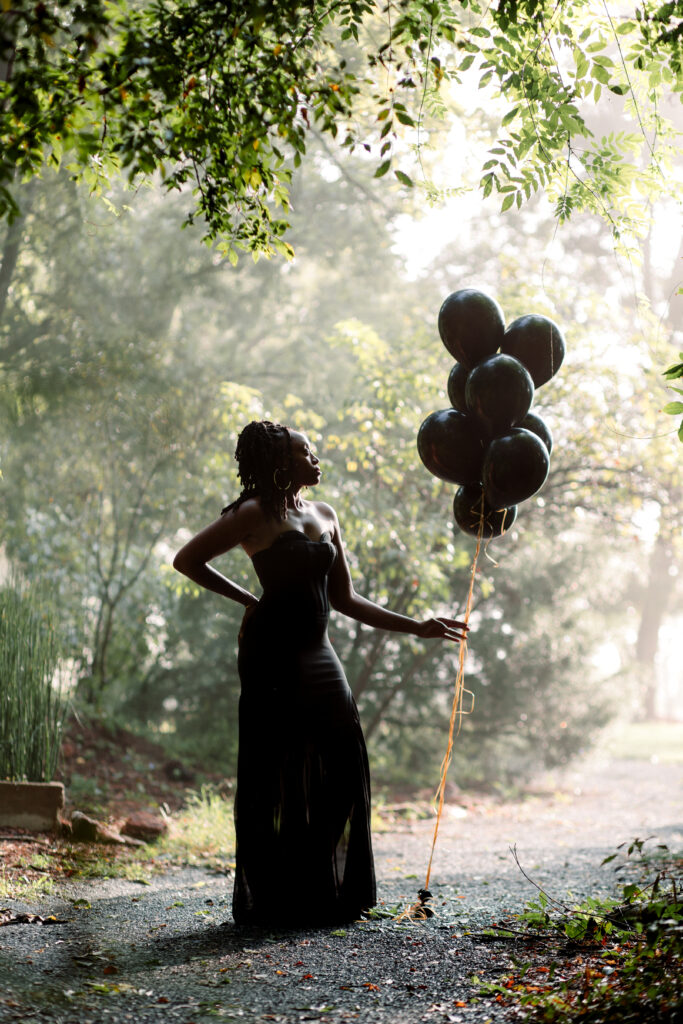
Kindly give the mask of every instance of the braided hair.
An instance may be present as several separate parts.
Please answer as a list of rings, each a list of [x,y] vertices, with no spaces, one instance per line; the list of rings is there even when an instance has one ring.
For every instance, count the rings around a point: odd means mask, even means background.
[[[265,514],[282,521],[287,518],[286,505],[287,489],[277,485],[291,479],[290,473],[291,461],[291,438],[288,428],[281,424],[266,420],[249,422],[239,434],[234,457],[238,463],[238,474],[243,488],[238,498],[222,510],[222,514],[237,508],[246,500],[258,496]]]

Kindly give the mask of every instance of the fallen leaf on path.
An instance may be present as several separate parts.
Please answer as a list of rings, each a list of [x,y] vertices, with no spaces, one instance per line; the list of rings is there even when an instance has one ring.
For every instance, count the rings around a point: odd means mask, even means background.
[[[44,918],[37,914],[25,913],[15,913],[7,908],[3,908],[0,912],[0,926],[19,924],[55,924],[68,923],[64,920],[58,919],[53,915]]]

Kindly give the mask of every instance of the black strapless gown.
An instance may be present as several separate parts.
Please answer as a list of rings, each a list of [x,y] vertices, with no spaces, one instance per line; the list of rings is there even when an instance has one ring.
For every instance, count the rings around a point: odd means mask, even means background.
[[[337,554],[326,533],[316,542],[294,529],[279,536],[273,545],[252,557],[264,594],[246,624],[238,656],[240,680],[238,780],[235,807],[237,852],[232,914],[237,924],[270,924],[331,923],[351,920],[376,902],[370,827],[370,786],[367,753],[356,706],[342,667],[328,639],[327,577]]]

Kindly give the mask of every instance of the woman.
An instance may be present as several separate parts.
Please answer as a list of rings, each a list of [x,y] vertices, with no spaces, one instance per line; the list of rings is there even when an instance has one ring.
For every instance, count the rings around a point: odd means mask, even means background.
[[[240,632],[238,663],[240,681],[238,779],[235,806],[237,857],[232,913],[237,923],[329,923],[351,920],[376,902],[370,830],[370,791],[367,755],[356,706],[339,661],[327,638],[329,606],[372,627],[460,642],[465,626],[453,619],[412,620],[355,594],[335,512],[327,503],[303,499],[301,489],[317,485],[321,476],[319,462],[305,434],[268,421],[249,423],[239,436],[235,456],[243,489],[237,500],[178,552],[173,566],[200,585],[241,604],[246,608]],[[207,563],[239,544],[251,559],[264,591],[260,599],[224,577]]]

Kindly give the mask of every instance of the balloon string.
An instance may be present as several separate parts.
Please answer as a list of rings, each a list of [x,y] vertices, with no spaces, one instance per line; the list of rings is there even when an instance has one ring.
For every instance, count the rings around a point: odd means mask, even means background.
[[[441,777],[435,797],[438,801],[437,814],[424,886],[420,891],[418,901],[407,908],[397,917],[398,922],[407,918],[423,920],[432,915],[432,911],[425,907],[425,902],[430,896],[428,889],[431,875],[432,865],[444,803],[447,774],[452,758],[454,738],[460,732],[463,715],[471,714],[474,709],[475,698],[473,692],[464,688],[464,684],[467,650],[466,629],[459,647],[459,659],[449,726],[448,744],[441,766]],[[476,549],[470,571],[470,578],[463,625],[468,626],[473,601],[474,585],[478,560],[481,550],[485,521],[484,504],[485,500],[482,494]],[[463,710],[463,698],[465,694],[471,696],[471,707],[467,710]],[[458,723],[457,732],[455,728],[456,718]]]
[[[492,540],[493,540],[495,536],[493,533],[488,539],[484,547],[484,556],[497,568],[499,567],[499,563],[488,553],[488,549]],[[503,517],[500,530],[500,536],[503,536],[507,532],[506,521],[509,510],[508,508],[503,508]]]

